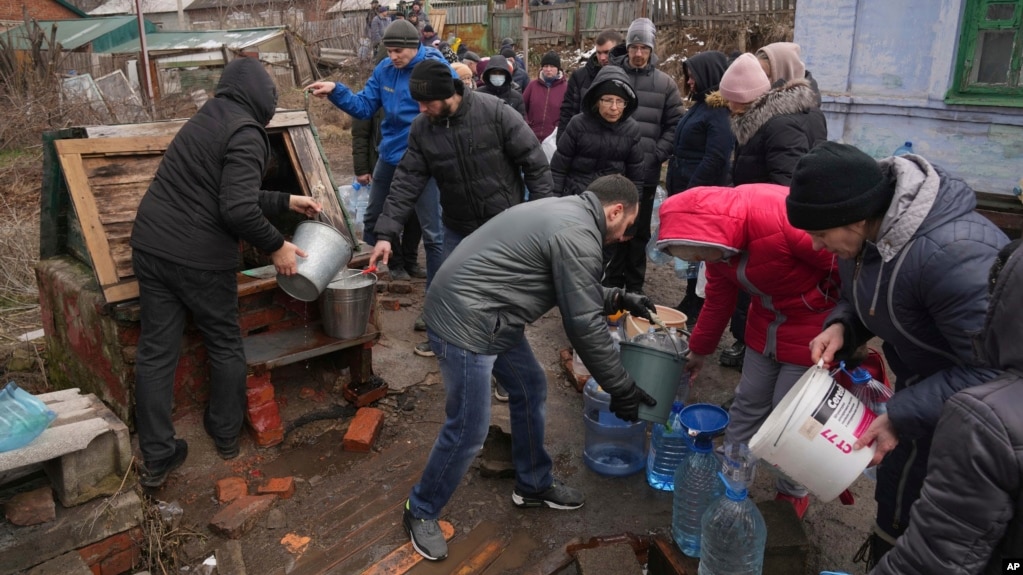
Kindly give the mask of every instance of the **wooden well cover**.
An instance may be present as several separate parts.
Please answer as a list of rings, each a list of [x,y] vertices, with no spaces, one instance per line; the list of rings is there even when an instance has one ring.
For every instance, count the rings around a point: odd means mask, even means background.
[[[55,146],[97,280],[108,304],[138,298],[138,286],[133,274],[129,241],[137,208],[155,174],[164,153],[183,121],[90,128],[88,138],[57,140]],[[351,239],[352,235],[329,175],[304,112],[279,112],[267,128],[268,132],[282,134],[302,192],[315,197],[323,204],[323,218]]]

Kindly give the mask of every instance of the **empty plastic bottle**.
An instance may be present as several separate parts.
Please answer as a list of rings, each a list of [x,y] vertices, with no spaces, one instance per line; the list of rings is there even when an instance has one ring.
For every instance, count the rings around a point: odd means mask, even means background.
[[[680,416],[683,405],[682,390],[678,391],[666,424],[654,423],[651,433],[650,449],[648,454],[646,468],[646,475],[648,483],[653,488],[664,491],[674,491],[675,472],[689,449],[686,442],[687,430],[681,425]]]
[[[698,575],[761,575],[762,571],[767,532],[765,520],[754,503],[747,496],[747,486],[751,480],[756,461],[749,453],[745,444],[732,453],[743,455],[735,459],[726,452],[725,461],[718,476],[725,489],[725,494],[710,504],[702,518],[701,558]]]
[[[722,495],[724,487],[717,477],[720,467],[718,460],[713,453],[713,444],[709,438],[698,438],[688,445],[689,449],[678,466],[674,481],[674,497],[671,536],[682,552],[691,557],[701,557],[701,546],[702,516],[710,504]]]
[[[672,256],[661,250],[657,249],[656,244],[658,235],[659,221],[659,208],[667,196],[666,190],[662,187],[658,186],[655,192],[653,204],[653,210],[651,218],[651,236],[646,247],[647,256],[650,261],[655,264],[666,264],[672,262]]]
[[[874,379],[868,370],[859,367],[848,372],[853,385],[851,391],[855,397],[876,415],[886,414],[886,403],[892,396],[892,391],[883,383]]]
[[[893,156],[899,156],[914,153],[913,146],[911,141],[906,141],[894,151]]]
[[[354,225],[353,233],[357,239],[361,238],[364,227],[363,221],[368,204],[370,191],[370,185],[362,185],[357,180],[353,180],[352,184],[348,185],[339,186],[338,191],[339,196]]]

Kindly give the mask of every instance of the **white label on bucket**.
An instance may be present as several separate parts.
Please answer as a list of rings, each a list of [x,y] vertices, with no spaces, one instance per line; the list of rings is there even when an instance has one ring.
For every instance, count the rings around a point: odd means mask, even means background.
[[[876,417],[869,409],[868,409],[852,394],[839,384],[833,381],[827,393],[810,417],[804,422],[799,431],[806,439],[813,440],[818,434],[844,453],[850,453],[853,445],[845,439],[851,435],[857,439]],[[835,429],[842,429],[843,433],[836,432]]]

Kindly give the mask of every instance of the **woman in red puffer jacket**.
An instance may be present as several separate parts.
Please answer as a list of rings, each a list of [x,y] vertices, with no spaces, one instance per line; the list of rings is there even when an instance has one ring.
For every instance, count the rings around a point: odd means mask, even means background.
[[[809,345],[838,299],[838,276],[834,256],[824,250],[814,250],[810,236],[788,224],[785,202],[789,188],[771,184],[749,184],[734,188],[697,187],[668,198],[661,206],[657,247],[686,261],[706,262],[706,299],[690,340],[690,352],[686,368],[694,382],[708,355],[714,352],[730,319],[741,289],[752,295],[745,331],[747,350],[741,377],[730,412],[725,442],[748,443],[765,419],[811,364]],[[792,502],[801,518],[808,504],[807,489],[786,479],[778,479],[778,498]]]

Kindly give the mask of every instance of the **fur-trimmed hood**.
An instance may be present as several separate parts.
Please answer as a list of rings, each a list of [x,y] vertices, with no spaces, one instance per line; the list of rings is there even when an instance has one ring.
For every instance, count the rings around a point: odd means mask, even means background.
[[[751,104],[745,113],[731,118],[732,129],[740,146],[744,145],[759,131],[761,127],[774,117],[781,115],[800,113],[817,108],[816,96],[809,83],[804,79],[797,79],[787,83],[782,87],[770,90]]]
[[[719,91],[715,90],[707,95],[704,101],[706,105],[712,108],[728,108],[728,101],[721,95]]]

